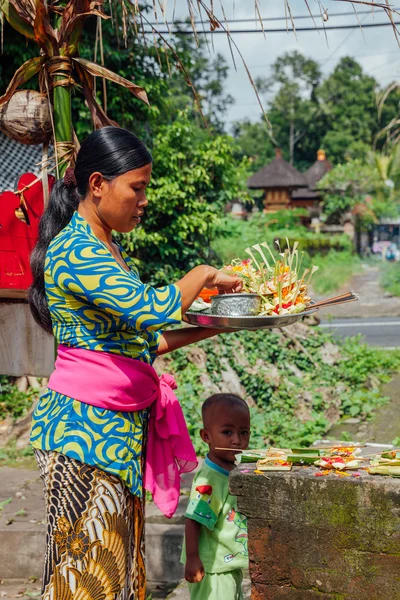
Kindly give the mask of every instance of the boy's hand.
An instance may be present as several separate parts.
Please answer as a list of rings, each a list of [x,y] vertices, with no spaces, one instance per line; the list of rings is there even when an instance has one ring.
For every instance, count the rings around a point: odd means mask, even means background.
[[[204,575],[204,567],[202,562],[199,556],[194,556],[192,557],[188,557],[186,562],[185,569],[185,579],[190,583],[195,583],[199,582],[203,579]]]

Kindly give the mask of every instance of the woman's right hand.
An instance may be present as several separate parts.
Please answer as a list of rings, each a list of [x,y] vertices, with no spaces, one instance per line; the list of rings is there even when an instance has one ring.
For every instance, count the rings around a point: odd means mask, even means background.
[[[243,283],[241,279],[236,276],[232,276],[225,273],[215,268],[210,268],[210,274],[205,285],[206,288],[210,289],[217,288],[219,292],[232,293],[237,293],[241,291],[243,287]]]
[[[236,293],[242,290],[243,284],[240,278],[232,276],[222,272],[215,268],[208,265],[201,265],[194,268],[175,284],[179,287],[181,293],[182,311],[183,315],[199,294],[204,287],[211,288],[218,288],[218,291],[224,293]]]

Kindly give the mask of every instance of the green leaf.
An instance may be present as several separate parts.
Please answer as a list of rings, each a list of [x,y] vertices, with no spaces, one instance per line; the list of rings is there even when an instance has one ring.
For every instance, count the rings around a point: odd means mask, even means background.
[[[3,508],[12,502],[12,497],[8,498],[7,500],[0,502],[0,511],[4,509]]]

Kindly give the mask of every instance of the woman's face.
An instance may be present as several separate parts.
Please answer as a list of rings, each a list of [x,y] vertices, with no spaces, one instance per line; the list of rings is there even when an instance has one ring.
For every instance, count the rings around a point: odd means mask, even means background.
[[[151,163],[143,167],[129,171],[121,175],[110,181],[105,180],[100,174],[93,173],[90,179],[90,185],[98,216],[102,223],[111,229],[122,233],[131,232],[140,222],[143,214],[148,203],[145,192],[151,178],[152,165]],[[96,175],[99,176],[96,180]]]

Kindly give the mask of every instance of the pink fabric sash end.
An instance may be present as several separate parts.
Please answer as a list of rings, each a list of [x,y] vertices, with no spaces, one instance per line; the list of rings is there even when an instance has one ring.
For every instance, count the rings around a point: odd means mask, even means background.
[[[152,366],[137,360],[115,354],[59,345],[54,371],[50,378],[48,388],[90,405],[119,412],[129,412],[142,410],[150,406],[149,422],[144,479],[144,488],[152,494],[155,503],[167,518],[172,517],[177,507],[180,494],[180,475],[196,468],[197,460],[180,404],[173,391],[177,386],[173,377],[166,373],[159,378]]]

